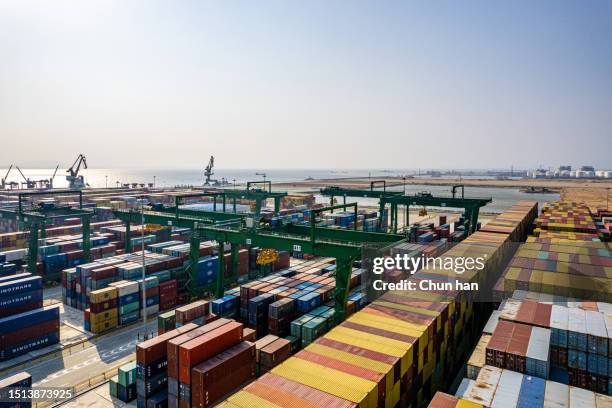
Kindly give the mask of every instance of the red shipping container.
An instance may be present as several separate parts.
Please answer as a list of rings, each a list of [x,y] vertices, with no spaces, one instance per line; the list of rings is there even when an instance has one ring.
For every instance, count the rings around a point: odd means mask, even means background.
[[[197,324],[188,324],[177,329],[167,332],[160,336],[158,336],[137,345],[136,348],[137,362],[145,365],[161,359],[166,355],[167,345],[168,341],[182,334],[186,333],[199,327]]]
[[[146,295],[147,297],[151,297],[158,296],[159,294],[159,287],[157,286],[153,286],[155,287],[150,287],[146,289]]]
[[[287,406],[297,407],[308,406],[312,406],[334,408],[355,408],[356,404],[319,390],[271,373],[267,373],[260,377],[257,381],[250,384],[244,389],[248,392],[267,400],[271,395],[275,400],[282,401],[287,401]]]
[[[166,268],[169,269],[173,269],[179,267],[183,265],[183,261],[179,258],[175,257],[172,257],[166,261]]]
[[[115,298],[116,299],[112,299],[99,303],[91,303],[90,306],[90,311],[93,313],[100,313],[108,310],[117,307],[117,299]]]
[[[180,361],[179,350],[180,346],[192,340],[232,322],[230,319],[220,319],[215,322],[208,325],[200,326],[196,329],[170,340],[167,344],[168,370],[168,376],[174,378],[178,378]]]
[[[514,324],[514,327],[511,340],[508,344],[506,352],[505,368],[521,373],[525,373],[526,369],[526,354],[533,326],[521,324]]]
[[[42,336],[46,334],[59,331],[59,320],[55,320],[51,321],[48,321],[38,325],[24,328],[18,331],[9,333],[1,336],[0,339],[0,347],[5,348],[25,341],[32,338]]]
[[[167,299],[163,301],[160,300],[160,306],[159,306],[161,311],[166,311],[175,308],[177,304],[176,301],[175,297],[174,299]]]
[[[179,381],[186,384],[190,384],[190,375],[192,367],[218,353],[242,341],[243,323],[231,322],[227,324],[188,342],[180,346],[179,351]]]
[[[288,339],[280,338],[259,350],[259,361],[262,367],[262,369],[269,370],[282,362],[290,356],[291,352],[291,343]]]
[[[94,269],[90,272],[90,275],[92,279],[97,280],[107,279],[112,277],[117,276],[118,268],[115,266],[107,266],[103,267]]]
[[[18,305],[10,308],[6,307],[0,309],[0,317],[5,317],[10,316],[43,307],[43,300],[41,300],[26,304]]]
[[[183,324],[204,316],[209,313],[209,306],[207,301],[197,301],[176,309],[176,322]]]
[[[250,342],[244,341],[194,367],[191,373],[191,387],[192,407],[205,408],[215,403],[222,397],[251,379],[255,378],[255,345]]]

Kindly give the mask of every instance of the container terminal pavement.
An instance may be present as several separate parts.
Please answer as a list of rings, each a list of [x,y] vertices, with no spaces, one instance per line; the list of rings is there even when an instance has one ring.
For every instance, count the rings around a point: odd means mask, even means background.
[[[459,256],[473,250],[487,251],[487,264],[482,271],[461,275],[466,282],[484,282],[492,277],[486,274],[502,265],[504,272],[495,286],[500,300],[495,326],[489,319],[493,304],[471,303],[465,294],[457,293],[454,300],[433,295],[419,300],[404,292],[388,292],[369,304],[359,295],[361,270],[353,270],[346,319],[338,324],[333,317],[334,309],[326,305],[334,295],[334,259],[292,260],[289,266],[243,285],[214,301],[187,305],[175,313],[163,313],[156,322],[160,335],[134,347],[131,326],[101,336],[97,342],[70,357],[56,357],[33,365],[30,369],[35,385],[43,379],[50,384],[72,384],[74,374],[83,378],[119,366],[115,377],[108,380],[108,396],[97,389],[77,398],[87,399],[90,394],[103,395],[97,402],[111,404],[135,399],[139,406],[214,406],[243,407],[346,406],[373,407],[386,406],[525,406],[526,402],[556,400],[569,402],[565,406],[580,406],[581,401],[593,402],[596,407],[611,403],[603,389],[604,379],[608,381],[609,346],[610,310],[605,302],[580,301],[594,282],[609,293],[610,249],[598,227],[608,214],[589,214],[576,204],[560,203],[544,208],[540,218],[535,203],[519,202],[450,249],[422,242],[423,249],[434,247],[446,256]],[[471,366],[470,383],[462,382],[456,396],[435,392],[454,390],[457,376],[463,366],[477,343],[486,356],[482,365]],[[530,279],[550,273],[562,274],[561,282],[579,280],[578,288],[561,284],[562,289]],[[563,301],[569,321],[560,323],[551,317]],[[490,361],[488,348],[481,343],[487,335],[496,347]],[[111,348],[122,339],[130,348],[124,352]],[[516,275],[517,264],[531,272],[525,284],[523,271]],[[515,254],[508,243],[527,241]],[[585,276],[577,265],[594,265],[586,270],[594,276]],[[95,303],[112,302],[112,290],[107,290],[108,298]],[[539,265],[545,254],[554,264]],[[505,394],[516,394],[517,398],[503,399]],[[533,262],[524,262],[536,252]],[[566,343],[558,340],[565,332]],[[593,360],[598,374],[592,372]],[[422,279],[418,272],[412,278]]]

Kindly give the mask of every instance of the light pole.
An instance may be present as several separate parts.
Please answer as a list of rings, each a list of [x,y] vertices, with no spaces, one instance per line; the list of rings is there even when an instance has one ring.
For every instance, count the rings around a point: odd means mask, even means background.
[[[155,188],[156,184],[156,177],[154,174],[153,179],[153,188]]]
[[[106,174],[105,179],[105,188],[108,188],[108,177]]]
[[[143,307],[142,305],[143,315],[143,322],[144,336],[145,340],[148,338],[147,333],[147,325],[146,288],[145,280],[146,276],[145,256],[144,235],[145,226],[144,221],[144,198],[141,198],[141,251],[142,273],[142,299]]]
[[[232,179],[233,183],[233,189],[236,190],[236,179],[234,178]]]
[[[409,207],[407,204],[405,207],[405,218],[404,222],[405,228],[408,228],[409,227],[408,223],[409,217]],[[405,176],[401,179],[403,179],[403,195],[406,195],[406,178]]]

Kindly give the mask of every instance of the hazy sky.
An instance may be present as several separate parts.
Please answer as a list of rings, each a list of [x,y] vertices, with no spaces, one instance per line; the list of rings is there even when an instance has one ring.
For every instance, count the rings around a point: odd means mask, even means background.
[[[78,153],[86,154],[90,167],[202,167],[213,153],[220,168],[268,168],[486,168],[528,167],[569,163],[612,168],[612,2],[608,1],[352,1],[66,1],[0,0],[0,165],[41,166],[70,165]]]

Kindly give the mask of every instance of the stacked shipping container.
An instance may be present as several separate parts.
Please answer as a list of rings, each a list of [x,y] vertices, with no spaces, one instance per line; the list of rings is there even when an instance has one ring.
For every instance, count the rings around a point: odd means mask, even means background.
[[[221,406],[228,407],[278,406],[282,407],[309,406],[357,406],[362,407],[395,406],[402,398],[405,402],[423,405],[430,395],[441,386],[448,383],[450,373],[455,371],[463,362],[463,357],[471,341],[468,335],[477,318],[475,304],[468,301],[464,294],[457,294],[454,299],[429,293],[421,299],[418,293],[391,291],[346,320],[250,385],[227,399]],[[444,255],[459,256],[487,253],[487,266],[483,271],[466,274],[466,281],[484,281],[492,279],[487,272],[500,264],[508,255],[505,243],[511,239],[523,239],[537,213],[536,202],[523,202],[512,208],[512,214],[501,214],[501,219],[507,220],[507,231],[495,232],[501,238],[493,242],[479,237],[479,231]]]

